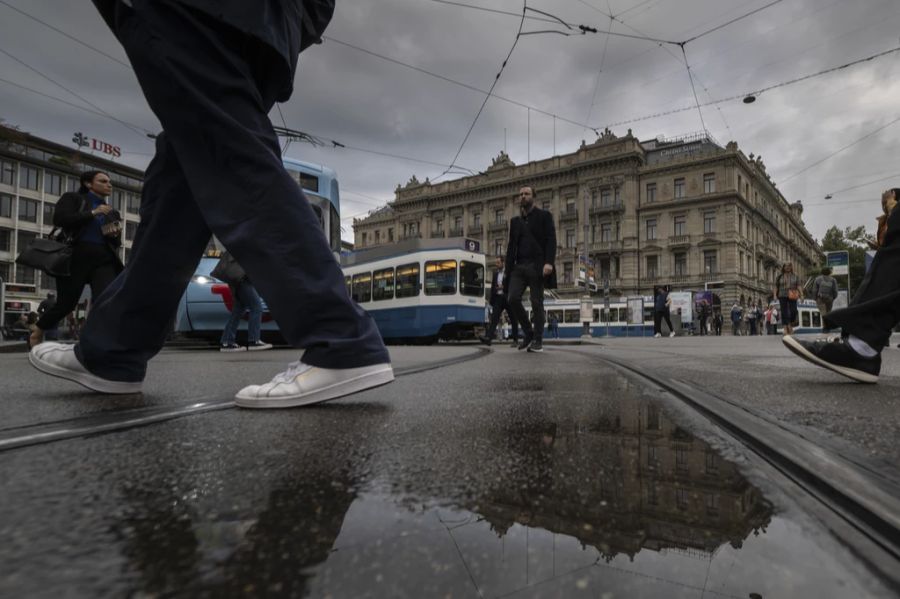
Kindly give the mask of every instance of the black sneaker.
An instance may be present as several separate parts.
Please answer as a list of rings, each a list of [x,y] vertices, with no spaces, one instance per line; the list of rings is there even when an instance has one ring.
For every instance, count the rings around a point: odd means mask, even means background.
[[[803,341],[791,336],[784,336],[783,342],[787,348],[800,357],[812,363],[830,370],[859,382],[868,383],[877,383],[881,365],[881,354],[871,358],[864,357],[855,352],[851,347],[840,338],[832,340]]]
[[[491,346],[492,342],[493,341],[489,338],[485,336],[482,335],[478,337],[478,338],[481,343],[487,346]]]
[[[220,352],[240,352],[248,350],[245,346],[238,345],[234,343],[226,345],[220,346]]]
[[[529,348],[532,343],[534,337],[532,332],[532,334],[525,334],[522,342],[518,344],[517,349],[522,350]]]
[[[537,339],[533,341],[529,347],[527,348],[527,352],[535,353],[539,353],[543,352],[542,344],[542,340]]]

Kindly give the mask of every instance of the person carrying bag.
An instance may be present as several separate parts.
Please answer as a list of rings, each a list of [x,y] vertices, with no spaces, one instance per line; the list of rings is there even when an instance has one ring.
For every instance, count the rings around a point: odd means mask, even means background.
[[[77,306],[85,285],[90,285],[92,302],[96,303],[101,294],[124,268],[118,254],[122,231],[120,214],[105,202],[113,190],[109,176],[102,171],[85,171],[80,178],[81,186],[78,191],[65,193],[57,202],[53,216],[54,231],[61,230],[54,240],[42,239],[40,244],[33,244],[23,254],[24,259],[38,255],[43,265],[38,268],[57,278],[57,304],[43,313],[29,339],[30,346],[42,343],[45,331],[51,330]],[[48,240],[58,245],[52,247]],[[44,246],[43,250],[33,246]]]

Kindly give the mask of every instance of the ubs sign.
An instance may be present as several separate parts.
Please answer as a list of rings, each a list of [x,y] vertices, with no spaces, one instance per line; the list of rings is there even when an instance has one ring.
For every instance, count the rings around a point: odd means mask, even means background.
[[[95,138],[86,137],[82,132],[76,132],[71,140],[80,148],[90,147],[92,150],[101,152],[115,158],[121,157],[121,148]]]

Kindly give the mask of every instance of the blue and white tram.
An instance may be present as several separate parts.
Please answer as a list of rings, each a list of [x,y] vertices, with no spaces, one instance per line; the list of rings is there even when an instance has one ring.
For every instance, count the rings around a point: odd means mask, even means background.
[[[617,337],[637,337],[653,335],[653,322],[652,303],[645,297],[644,308],[644,325],[628,325],[627,320],[627,307],[625,302],[611,302],[609,312],[606,311],[595,302],[590,328],[592,337],[603,337],[607,335]],[[544,299],[545,317],[545,329],[550,321],[550,316],[555,315],[557,319],[559,338],[579,338],[582,333],[582,324],[580,316],[580,299]],[[543,335],[545,339],[552,338],[546,329]],[[527,307],[530,319],[532,315],[531,308]]]
[[[384,339],[389,342],[408,342],[431,343],[437,340],[474,339],[477,327],[483,327],[485,318],[485,255],[478,250],[478,244],[461,238],[410,240],[387,246],[361,250],[341,256],[348,292],[355,301],[373,317]]]

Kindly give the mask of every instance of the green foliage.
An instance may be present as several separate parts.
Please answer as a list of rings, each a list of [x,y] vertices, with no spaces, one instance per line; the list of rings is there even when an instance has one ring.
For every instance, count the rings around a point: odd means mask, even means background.
[[[849,257],[851,292],[855,292],[861,283],[865,273],[865,253],[869,246],[867,240],[868,235],[864,226],[846,228],[842,230],[836,226],[832,226],[826,232],[822,240],[822,247],[825,252],[832,251],[849,251]],[[846,286],[846,276],[838,276],[837,280],[842,288]]]

